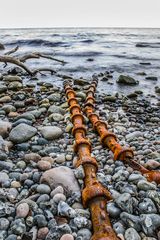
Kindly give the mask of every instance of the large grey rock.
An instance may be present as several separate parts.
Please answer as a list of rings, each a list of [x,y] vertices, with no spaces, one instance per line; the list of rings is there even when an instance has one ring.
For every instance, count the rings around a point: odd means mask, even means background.
[[[40,130],[41,133],[45,139],[49,140],[53,140],[60,137],[61,136],[63,132],[62,131],[59,127],[53,126],[44,126],[46,127],[42,127]]]
[[[75,192],[80,192],[80,189],[77,181],[74,175],[72,170],[70,168],[62,166],[61,166],[59,167],[58,167],[48,170],[45,172],[43,174],[40,181],[43,183],[48,183],[46,184],[50,185],[51,189],[55,189],[58,186],[62,186],[66,193],[67,194],[69,194]]]
[[[24,123],[21,123],[11,130],[9,137],[12,142],[17,143],[21,143],[25,142],[31,138],[37,133],[37,129]]]
[[[129,76],[121,75],[120,75],[117,81],[117,83],[128,85],[135,85],[139,83],[140,82]]]

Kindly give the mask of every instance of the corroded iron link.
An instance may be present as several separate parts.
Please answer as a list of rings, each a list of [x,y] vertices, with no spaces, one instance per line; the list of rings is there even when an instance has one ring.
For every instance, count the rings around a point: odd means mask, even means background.
[[[74,126],[72,132],[75,138],[75,144],[74,149],[77,153],[79,158],[77,166],[82,165],[85,173],[85,177],[84,181],[85,183],[85,187],[82,192],[82,198],[83,206],[90,208],[93,227],[94,234],[90,240],[119,240],[116,235],[112,228],[106,209],[106,204],[108,200],[111,200],[111,196],[108,190],[101,185],[98,181],[96,175],[97,170],[98,166],[97,162],[95,158],[91,157],[91,145],[89,141],[86,137],[86,129],[84,125],[84,118],[81,112],[81,109],[75,97],[75,93],[71,87],[70,83],[65,83],[65,89],[66,95],[70,109],[71,116],[72,122]],[[93,101],[95,99],[89,99]]]
[[[86,94],[87,94],[86,98],[85,107],[85,111],[87,116],[92,124],[94,129],[96,130],[100,137],[101,143],[112,151],[114,155],[114,160],[119,160],[123,161],[129,165],[134,169],[139,171],[143,174],[145,175],[149,182],[150,181],[154,181],[159,184],[160,184],[160,171],[150,171],[135,161],[133,159],[134,155],[132,150],[129,148],[122,147],[117,141],[116,137],[113,133],[108,131],[106,122],[100,120],[99,116],[94,112],[95,110],[95,97],[94,99],[97,83],[98,85],[98,80],[95,78],[92,82]]]

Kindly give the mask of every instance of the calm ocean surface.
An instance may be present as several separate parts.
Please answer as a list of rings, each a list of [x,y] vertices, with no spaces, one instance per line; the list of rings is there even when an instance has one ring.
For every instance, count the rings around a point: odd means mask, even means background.
[[[100,82],[99,86],[99,90],[106,93],[113,93],[118,92],[127,94],[135,90],[139,89],[143,90],[146,94],[150,93],[154,93],[154,87],[160,83],[160,29],[121,29],[85,28],[81,29],[75,28],[57,28],[55,29],[0,29],[0,43],[4,44],[7,50],[19,45],[20,49],[14,56],[32,52],[39,52],[53,55],[54,53],[57,58],[65,60],[68,63],[64,66],[53,61],[45,59],[37,60],[38,59],[28,60],[26,64],[32,68],[41,67],[51,67],[62,73],[79,77],[90,79],[93,73],[103,72],[107,70],[113,70],[113,85],[110,85],[105,82]],[[121,87],[115,82],[120,74],[127,74],[135,78],[141,82],[138,86],[129,87],[125,86]],[[39,79],[48,82],[57,82],[58,85],[62,85],[62,82],[57,78],[48,74],[46,77],[38,76]],[[149,76],[154,76],[158,77],[158,81],[146,80],[144,76],[137,75],[138,72],[145,72]],[[150,65],[143,65],[139,63],[150,63]],[[0,64],[0,70],[2,70],[2,66]],[[2,50],[0,54],[4,54]]]

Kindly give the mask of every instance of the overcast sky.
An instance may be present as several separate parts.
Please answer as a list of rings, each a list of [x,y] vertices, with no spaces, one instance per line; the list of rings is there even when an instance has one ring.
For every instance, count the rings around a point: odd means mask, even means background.
[[[160,27],[160,0],[0,0],[0,28],[35,27]]]

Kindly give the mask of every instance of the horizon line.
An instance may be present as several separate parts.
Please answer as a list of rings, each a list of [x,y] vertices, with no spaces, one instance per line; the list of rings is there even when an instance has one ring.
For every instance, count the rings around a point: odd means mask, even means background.
[[[125,26],[119,27],[93,27],[94,26],[90,27],[74,27],[70,26],[66,27],[60,27],[57,26],[53,27],[0,27],[0,29],[7,30],[22,29],[66,29],[64,28],[68,29],[72,29],[70,28],[75,29],[75,28],[80,29],[123,29],[121,28],[126,29],[160,29],[160,27],[123,27]]]

